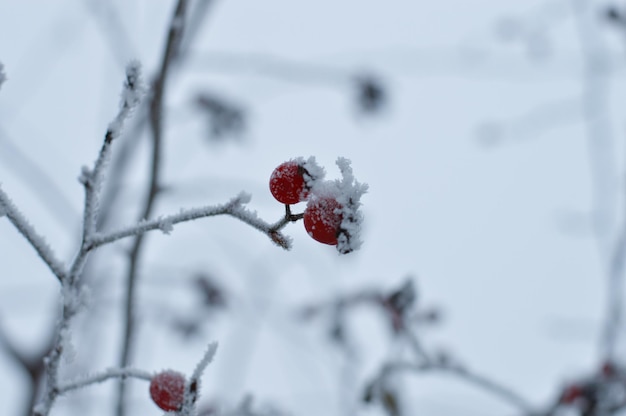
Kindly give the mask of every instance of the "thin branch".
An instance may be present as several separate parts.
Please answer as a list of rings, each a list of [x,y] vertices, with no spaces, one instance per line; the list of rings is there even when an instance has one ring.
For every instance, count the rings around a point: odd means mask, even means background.
[[[404,334],[410,346],[418,359],[422,361],[427,363],[432,362],[432,357],[428,354],[426,350],[423,346],[420,340],[413,331],[407,330],[403,330],[403,335]]]
[[[490,393],[496,397],[527,414],[536,414],[533,410],[532,404],[513,390],[499,382],[493,380],[485,376],[455,365],[442,365],[430,362],[418,365],[410,362],[394,362],[386,364],[381,373],[379,380],[393,373],[402,372],[408,372],[414,374],[418,374],[430,372],[439,372],[455,376],[456,378]]]
[[[60,364],[69,336],[70,322],[83,305],[80,277],[90,251],[88,243],[95,231],[98,211],[98,203],[104,169],[105,169],[111,142],[119,135],[125,120],[138,102],[141,91],[138,63],[132,63],[127,66],[126,76],[119,113],[110,124],[105,135],[104,143],[92,170],[84,168],[80,179],[85,188],[85,199],[83,223],[83,234],[80,248],[72,263],[69,272],[59,279],[62,284],[62,309],[61,318],[57,324],[52,346],[44,361],[45,371],[47,378],[46,391],[39,403],[35,406],[34,415],[39,416],[48,416],[55,401],[61,392],[58,379]]]
[[[34,228],[21,213],[4,191],[0,187],[0,216],[5,215],[16,228],[26,239],[60,282],[63,282],[66,276],[65,266],[59,261],[51,248],[47,243],[44,238],[37,233]]]
[[[292,222],[296,222],[304,218],[304,213],[298,214],[292,214],[291,211],[290,205],[286,204],[285,207],[285,216],[275,223],[276,224],[271,225],[269,231],[274,232],[279,230],[285,227],[288,223]]]
[[[140,67],[139,62],[133,61],[126,66],[126,79],[123,87],[119,112],[109,125],[105,134],[103,144],[92,169],[83,167],[82,175],[79,179],[85,189],[85,197],[83,219],[83,229],[81,246],[72,264],[69,274],[69,286],[73,287],[84,267],[91,249],[89,243],[96,231],[97,226],[104,173],[109,161],[112,142],[119,137],[126,121],[134,109],[139,103],[143,90]]]
[[[186,383],[185,388],[185,393],[182,407],[179,413],[180,416],[191,416],[195,415],[195,406],[198,396],[201,382],[200,378],[205,369],[212,361],[216,353],[218,344],[214,342],[208,345],[206,352],[198,363],[190,378]]]
[[[159,73],[153,85],[150,109],[150,125],[152,133],[152,158],[150,170],[150,181],[148,193],[140,219],[146,219],[151,216],[160,185],[161,152],[163,131],[162,127],[163,119],[163,107],[165,92],[170,66],[175,56],[184,30],[187,4],[187,0],[178,0],[174,13],[169,24],[169,32],[163,56]],[[125,318],[124,322],[122,348],[119,363],[120,367],[127,367],[130,360],[130,354],[133,346],[135,318],[134,313],[134,304],[136,284],[140,255],[144,240],[144,233],[136,236],[130,253],[130,257],[126,280],[127,281],[125,306],[123,314]],[[126,395],[125,384],[122,380],[118,387],[117,416],[124,416]]]
[[[143,234],[149,231],[158,230],[168,233],[172,230],[173,225],[202,218],[223,215],[229,215],[238,219],[267,235],[274,240],[277,234],[282,239],[287,240],[287,237],[277,232],[281,227],[276,227],[276,224],[272,225],[265,222],[243,206],[249,199],[248,195],[242,194],[225,204],[198,208],[181,210],[178,214],[169,215],[152,220],[141,221],[139,224],[106,234],[96,234],[90,240],[88,244],[89,249],[91,250],[127,237]]]
[[[148,122],[148,105],[145,100],[140,104],[136,110],[132,125],[130,129],[125,129],[124,138],[117,141],[116,150],[112,157],[112,161],[108,173],[106,182],[104,183],[100,205],[101,203],[96,229],[104,229],[111,219],[113,215],[113,210],[115,203],[122,191],[123,187],[122,179],[126,177],[129,166],[132,164],[132,156],[137,150],[141,141],[140,138],[144,129]]]
[[[613,190],[617,176],[615,172],[614,145],[611,132],[609,100],[611,69],[608,63],[608,56],[601,38],[587,20],[588,9],[590,2],[586,0],[570,0],[579,39],[580,52],[584,61],[583,86],[583,107],[587,138],[588,154],[592,184],[592,208],[593,222],[596,241],[601,258],[606,261],[607,277],[607,310],[600,344],[604,358],[611,361],[614,357],[616,344],[623,314],[623,259],[617,258],[624,255],[621,245],[623,240],[621,235],[614,241],[610,233],[613,223],[614,209]]]
[[[70,391],[86,387],[93,384],[100,383],[110,379],[119,378],[134,378],[149,381],[152,379],[152,374],[145,371],[129,368],[112,368],[101,373],[81,378],[59,386],[59,394],[63,394]]]

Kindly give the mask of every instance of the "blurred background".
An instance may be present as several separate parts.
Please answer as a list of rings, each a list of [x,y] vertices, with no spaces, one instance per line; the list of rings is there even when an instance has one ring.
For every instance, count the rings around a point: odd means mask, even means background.
[[[621,237],[624,226],[624,52],[626,5],[616,1],[556,0],[373,1],[189,0],[184,37],[167,81],[159,191],[151,217],[177,212],[181,208],[223,203],[243,190],[253,195],[249,207],[270,223],[281,218],[285,209],[269,194],[268,181],[273,168],[290,158],[315,156],[330,178],[339,178],[336,157],[350,158],[356,178],[371,187],[362,200],[365,219],[362,250],[344,255],[309,238],[300,221],[283,230],[293,238],[293,249],[285,252],[253,228],[228,217],[207,218],[176,226],[171,235],[147,234],[138,257],[135,330],[129,364],[149,372],[172,368],[190,374],[209,342],[219,341],[218,355],[205,374],[199,406],[206,415],[235,407],[249,393],[259,414],[328,415],[518,415],[521,410],[489,391],[445,372],[403,373],[394,379],[399,414],[382,403],[363,401],[365,388],[384,363],[407,352],[382,312],[368,304],[353,308],[339,320],[331,312],[304,319],[302,314],[361,291],[391,293],[409,279],[416,289],[415,316],[433,315],[416,321],[413,329],[428,352],[450,358],[514,390],[539,409],[549,407],[567,384],[595,373],[608,358],[616,362],[626,353],[621,335]],[[0,91],[0,184],[60,257],[69,263],[80,244],[83,189],[77,180],[82,167],[94,163],[108,124],[117,112],[126,63],[139,59],[148,85],[159,71],[175,1],[26,0],[0,3],[0,58],[8,79]],[[32,380],[10,349],[36,360],[48,344],[59,311],[59,283],[8,221],[0,223],[0,397],[7,414],[23,415],[32,394]],[[129,253],[132,238],[96,252],[84,273],[90,290],[89,304],[72,325],[73,359],[64,362],[63,375],[70,377],[118,366],[122,339]],[[136,222],[144,207],[152,157],[146,106],[137,110],[114,151],[103,203],[102,229],[109,230]],[[69,394],[58,401],[52,414],[116,414],[117,382],[108,382]],[[146,382],[128,381],[127,413],[153,415],[162,413],[149,399]]]

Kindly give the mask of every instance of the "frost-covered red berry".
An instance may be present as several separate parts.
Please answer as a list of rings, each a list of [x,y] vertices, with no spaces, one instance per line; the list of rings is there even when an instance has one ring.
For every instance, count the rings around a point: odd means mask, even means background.
[[[282,163],[272,173],[269,184],[270,190],[275,199],[284,204],[295,204],[306,199],[309,193],[309,188],[307,185],[305,177],[308,173],[301,163],[297,161],[290,161]]]
[[[151,397],[158,407],[166,411],[176,411],[180,409],[184,400],[185,378],[182,374],[171,370],[166,370],[154,376],[150,383],[150,393]]]
[[[309,235],[318,242],[330,245],[338,245],[338,237],[342,220],[342,207],[334,198],[328,197],[312,199],[308,204],[304,212],[304,226]]]

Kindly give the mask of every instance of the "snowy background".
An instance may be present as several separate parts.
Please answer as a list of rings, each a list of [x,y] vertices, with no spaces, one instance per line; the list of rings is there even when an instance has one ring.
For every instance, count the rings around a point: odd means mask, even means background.
[[[352,312],[354,337],[360,347],[351,361],[328,341],[323,324],[305,324],[295,318],[297,307],[363,288],[392,289],[414,275],[422,305],[441,307],[443,323],[419,332],[426,347],[446,350],[471,368],[508,385],[539,406],[556,395],[564,382],[599,366],[606,305],[608,252],[622,217],[623,91],[623,30],[602,21],[603,2],[510,0],[374,1],[216,0],[185,62],[168,83],[163,179],[167,189],[155,209],[161,215],[186,207],[222,203],[243,190],[253,195],[250,207],[269,222],[279,219],[284,211],[267,190],[272,169],[290,157],[314,155],[332,179],[340,176],[334,160],[340,155],[351,159],[356,177],[371,187],[363,199],[365,222],[363,249],[345,256],[308,238],[301,223],[289,225],[284,232],[294,238],[294,248],[286,253],[255,230],[231,218],[209,218],[177,226],[171,235],[150,234],[140,270],[139,297],[140,323],[133,366],[150,371],[170,368],[189,373],[211,340],[221,345],[204,378],[203,399],[236,403],[249,392],[261,403],[273,403],[295,415],[346,415],[360,395],[362,384],[395,349],[388,330],[376,312],[365,309]],[[40,1],[0,2],[0,58],[8,78],[0,91],[0,183],[62,258],[70,260],[79,244],[83,190],[77,179],[82,166],[93,163],[109,121],[115,116],[126,62],[138,58],[148,78],[157,71],[173,1]],[[58,282],[6,220],[0,221],[0,329],[24,351],[37,351],[53,325],[58,304]],[[90,310],[75,325],[76,358],[70,374],[114,367],[119,351],[121,294],[127,243],[108,248],[96,258]],[[402,377],[409,415],[515,415],[515,409],[482,391],[446,375],[426,374]],[[210,139],[206,119],[193,104],[196,92],[214,93],[245,108],[246,129],[237,138]],[[170,317],[196,315],[200,302],[191,282],[199,272],[212,276],[226,289],[227,309],[208,316],[199,333],[187,339],[172,331]],[[119,224],[132,223],[142,202],[148,163],[148,140],[145,132],[115,211]],[[112,414],[114,382],[69,395],[58,402],[53,414]],[[0,399],[7,415],[21,412],[27,378],[5,354],[0,354]],[[384,84],[387,100],[378,114],[360,112],[351,75],[372,74]],[[609,85],[585,75],[587,61],[581,43],[590,39],[598,60],[613,69]],[[131,409],[139,415],[161,414],[148,398],[146,383],[132,381]],[[602,113],[592,121],[584,115],[590,101]],[[357,407],[359,414],[381,414],[378,408]],[[588,6],[582,17],[574,14],[575,5]]]

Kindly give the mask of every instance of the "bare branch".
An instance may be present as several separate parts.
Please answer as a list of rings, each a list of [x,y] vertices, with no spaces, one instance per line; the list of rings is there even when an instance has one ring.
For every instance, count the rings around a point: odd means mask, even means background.
[[[590,2],[583,0],[570,0],[580,45],[580,53],[584,62],[583,85],[583,111],[587,137],[588,155],[592,185],[592,217],[597,248],[602,259],[606,261],[607,279],[607,308],[603,331],[601,335],[600,346],[607,360],[613,360],[623,313],[623,260],[618,257],[624,255],[624,249],[620,246],[624,239],[620,234],[615,242],[611,233],[613,226],[616,205],[614,195],[616,174],[615,145],[611,129],[609,91],[610,93],[612,70],[609,65],[609,56],[602,38],[589,19],[590,13]]]
[[[85,188],[85,200],[83,226],[83,246],[95,232],[99,207],[99,198],[101,191],[104,170],[108,163],[110,155],[110,149],[112,141],[120,135],[124,124],[134,108],[138,105],[143,90],[141,78],[140,66],[138,62],[133,61],[126,67],[126,79],[122,93],[120,106],[120,110],[114,119],[109,125],[105,136],[104,141],[92,171],[84,167],[80,180]]]
[[[432,362],[421,364],[417,364],[410,362],[392,362],[384,366],[376,382],[379,382],[393,373],[404,372],[408,372],[416,375],[429,372],[437,372],[452,375],[461,380],[475,386],[492,394],[528,415],[536,414],[531,403],[513,390],[501,383],[457,365],[444,365],[436,363]]]
[[[37,233],[34,228],[26,219],[14,204],[5,192],[0,187],[0,216],[5,215],[16,228],[26,239],[60,282],[64,280],[66,276],[65,266],[60,262],[44,238]]]
[[[129,368],[111,368],[101,373],[81,378],[59,386],[59,394],[63,394],[70,391],[86,387],[90,385],[103,382],[110,379],[119,378],[134,378],[149,381],[152,379],[152,375],[145,371]]]
[[[243,206],[249,199],[248,195],[242,194],[225,204],[198,208],[181,210],[178,214],[169,215],[152,220],[141,221],[139,224],[106,234],[96,234],[88,241],[88,248],[91,250],[106,244],[114,242],[127,237],[144,234],[149,231],[160,230],[167,234],[171,231],[173,225],[202,218],[223,215],[229,215],[238,219],[264,233],[273,240],[278,236],[283,240],[288,241],[287,237],[277,232],[281,227],[277,227],[276,224],[272,225],[265,222]],[[282,226],[287,225],[286,221]]]
[[[57,325],[52,348],[44,360],[46,374],[47,378],[46,391],[34,411],[35,416],[48,416],[57,397],[62,393],[58,378],[61,358],[68,343],[70,322],[80,309],[83,303],[80,281],[80,276],[91,250],[87,243],[94,233],[98,210],[98,201],[103,174],[106,164],[111,143],[119,134],[124,122],[137,102],[141,88],[139,80],[139,68],[137,63],[131,63],[127,68],[126,76],[119,113],[110,125],[105,135],[104,143],[92,170],[84,168],[81,180],[85,187],[85,200],[83,222],[83,234],[81,246],[71,265],[69,272],[58,278],[62,284],[62,311],[61,318]],[[2,200],[2,194],[0,189],[0,204]]]
[[[163,129],[163,108],[166,86],[170,67],[176,55],[185,27],[187,0],[178,0],[174,13],[169,24],[167,41],[163,55],[160,70],[153,85],[150,109],[150,126],[152,133],[152,158],[150,170],[150,185],[140,220],[150,218],[155,204],[160,185],[161,153]],[[138,234],[131,250],[126,280],[127,282],[124,315],[123,341],[119,363],[121,367],[127,367],[130,360],[130,355],[133,344],[135,318],[134,313],[134,301],[139,259],[144,239],[144,234]],[[126,395],[125,384],[123,380],[119,385],[117,403],[117,416],[124,416]]]
[[[197,365],[189,380],[186,382],[185,389],[185,393],[182,407],[179,413],[182,416],[191,416],[195,415],[195,405],[197,400],[200,387],[200,378],[203,372],[213,359],[217,350],[217,343],[213,341],[208,347],[202,358]]]

